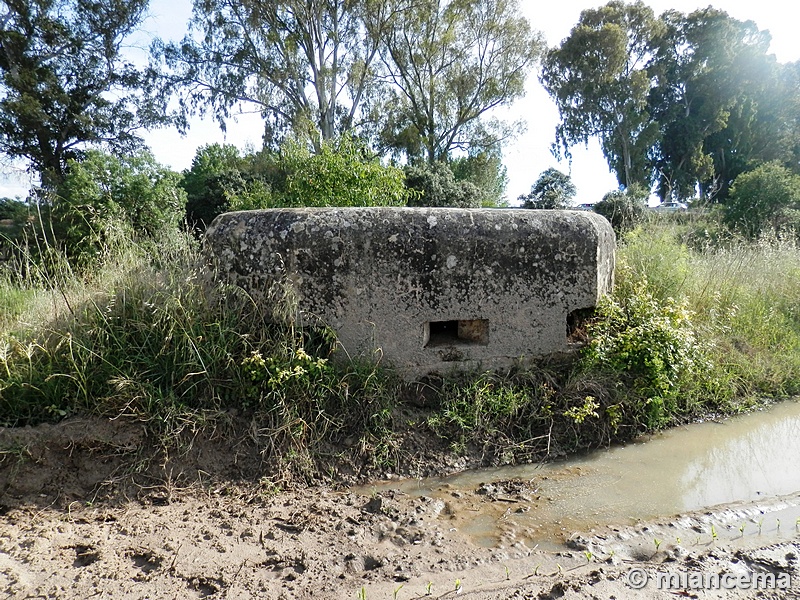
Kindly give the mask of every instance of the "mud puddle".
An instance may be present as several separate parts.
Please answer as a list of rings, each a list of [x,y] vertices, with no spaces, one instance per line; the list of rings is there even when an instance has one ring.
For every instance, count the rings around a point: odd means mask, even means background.
[[[800,450],[800,402],[787,401],[765,410],[719,422],[695,424],[647,437],[630,444],[555,463],[471,471],[450,477],[375,483],[358,491],[369,494],[393,489],[414,496],[428,496],[445,502],[442,516],[450,528],[466,534],[483,547],[536,547],[557,550],[574,531],[588,532],[609,526],[630,526],[643,521],[663,519],[724,504],[748,503],[750,507],[719,521],[713,537],[731,537],[745,534],[778,535],[796,531],[800,509],[797,499],[776,500],[800,490],[800,467],[796,466]]]

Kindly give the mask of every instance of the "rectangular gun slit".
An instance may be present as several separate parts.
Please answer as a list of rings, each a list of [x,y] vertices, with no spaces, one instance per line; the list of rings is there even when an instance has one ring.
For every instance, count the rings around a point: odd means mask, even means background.
[[[462,319],[460,320],[432,321],[424,323],[423,340],[423,347],[430,347],[454,345],[488,345],[489,319]]]

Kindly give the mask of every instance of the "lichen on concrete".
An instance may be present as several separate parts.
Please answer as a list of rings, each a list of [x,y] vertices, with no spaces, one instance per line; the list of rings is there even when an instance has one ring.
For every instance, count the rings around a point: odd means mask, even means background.
[[[348,356],[380,357],[407,378],[459,368],[494,368],[568,349],[567,318],[576,311],[592,308],[613,283],[615,237],[606,219],[592,212],[509,209],[388,208],[308,208],[234,212],[218,216],[205,234],[220,273],[247,290],[257,301],[268,301],[267,291],[282,283],[291,287],[301,314],[320,318],[337,333],[340,349]]]

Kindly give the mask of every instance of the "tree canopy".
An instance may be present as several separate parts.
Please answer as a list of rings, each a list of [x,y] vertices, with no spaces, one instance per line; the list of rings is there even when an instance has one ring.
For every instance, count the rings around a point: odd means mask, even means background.
[[[521,15],[518,0],[421,0],[406,4],[397,14],[397,26],[386,30],[381,48],[381,55],[387,78],[391,85],[386,91],[384,103],[390,116],[384,122],[381,137],[385,147],[415,160],[426,160],[429,164],[449,158],[452,151],[490,150],[510,133],[499,121],[488,121],[483,117],[494,108],[509,104],[522,95],[527,73],[542,52],[543,41]]]
[[[167,121],[166,110],[150,96],[145,99],[141,92],[149,86],[147,75],[122,57],[122,43],[141,23],[149,0],[5,0],[0,8],[0,151],[12,159],[27,159],[31,169],[39,174],[43,187],[51,189],[64,181],[68,160],[79,158],[87,147],[101,145],[116,151],[131,151],[141,143],[138,129]]]
[[[549,51],[544,60],[541,81],[556,102],[562,117],[556,131],[556,149],[568,154],[570,147],[594,137],[599,138],[610,167],[615,172],[620,183],[625,186],[646,182],[650,178],[645,156],[657,133],[648,113],[649,78],[647,67],[650,59],[652,39],[659,33],[661,25],[650,8],[641,1],[629,5],[615,0],[602,7],[583,11],[577,24],[560,46]]]
[[[702,197],[724,201],[735,177],[759,163],[777,160],[797,170],[798,126],[797,65],[779,65],[768,52],[770,37],[752,22],[736,20],[723,11],[710,7],[685,14],[671,9],[658,17],[640,1],[630,4],[614,0],[602,7],[585,11],[567,39],[546,54],[541,79],[558,106],[561,119],[556,131],[556,150],[569,155],[569,148],[597,136],[608,162],[623,187],[657,185],[661,199]]]
[[[288,132],[303,133],[319,152],[323,142],[351,130],[364,119],[375,82],[374,68],[380,37],[389,23],[390,9],[386,3],[370,0],[195,0],[189,33],[180,43],[155,43],[154,53],[166,62],[166,87],[178,93],[184,112],[211,112],[223,128],[234,107],[243,103],[256,107],[265,118],[265,142],[275,148]]]
[[[526,75],[544,46],[527,21],[519,15],[519,0],[309,0],[195,0],[190,34],[180,43],[156,43],[154,51],[164,62],[166,87],[178,92],[184,112],[211,112],[223,124],[235,106],[249,104],[261,111],[265,119],[265,142],[275,148],[289,132],[308,141],[318,153],[324,141],[349,132],[371,139],[383,148],[412,159],[446,160],[453,149],[487,150],[508,134],[500,125],[481,118],[493,108],[508,103],[523,94]]]
[[[655,82],[651,95],[652,112],[661,130],[660,140],[655,150],[653,164],[662,197],[692,197],[697,185],[704,186],[704,195],[710,195],[720,187],[720,174],[717,168],[725,160],[723,147],[734,141],[730,136],[739,136],[756,115],[758,90],[763,86],[771,87],[768,77],[775,59],[766,56],[770,40],[768,32],[759,31],[753,21],[742,22],[728,16],[725,12],[708,7],[686,15],[670,10],[661,17],[666,29],[653,42],[655,56],[650,69]],[[734,119],[738,119],[738,127],[731,127]],[[714,159],[716,153],[718,158],[717,166]]]
[[[523,208],[540,209],[564,209],[568,207],[570,201],[575,195],[577,190],[569,175],[563,173],[554,168],[547,168],[539,177],[532,187],[530,193],[519,197]]]
[[[596,137],[623,190],[657,188],[662,198],[728,200],[735,179],[765,163],[774,163],[800,174],[800,63],[780,64],[768,52],[770,36],[750,21],[739,21],[713,6],[685,14],[671,9],[658,17],[643,1],[614,0],[584,12],[563,42],[545,52],[542,37],[522,15],[520,0],[194,0],[189,33],[181,42],[154,42],[149,68],[138,68],[128,57],[125,41],[142,26],[149,0],[6,0],[0,7],[0,152],[9,159],[26,161],[55,203],[70,168],[97,148],[119,155],[136,152],[142,129],[170,123],[184,128],[191,113],[213,115],[221,125],[238,110],[256,110],[264,117],[264,151],[233,158],[228,147],[207,148],[208,159],[225,167],[219,172],[187,173],[191,219],[206,223],[219,209],[288,200],[291,157],[311,171],[304,193],[327,193],[318,187],[330,166],[343,177],[351,166],[367,178],[386,174],[371,171],[379,161],[404,166],[412,202],[482,206],[502,204],[506,178],[502,160],[502,145],[517,128],[498,119],[496,110],[524,94],[526,77],[544,52],[540,79],[561,113],[553,147],[555,155],[569,157],[571,148]],[[564,203],[535,188],[522,199],[538,206]],[[179,107],[175,115],[167,111],[172,101]]]

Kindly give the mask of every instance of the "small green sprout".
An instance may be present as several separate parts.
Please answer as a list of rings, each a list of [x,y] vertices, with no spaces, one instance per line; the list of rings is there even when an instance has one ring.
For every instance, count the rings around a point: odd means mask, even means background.
[[[654,543],[656,551],[657,552],[658,552],[661,544],[662,544],[662,540],[658,539],[659,538],[654,538]]]
[[[432,592],[433,581],[429,581],[426,585],[425,592],[426,592],[426,596],[430,596]]]

